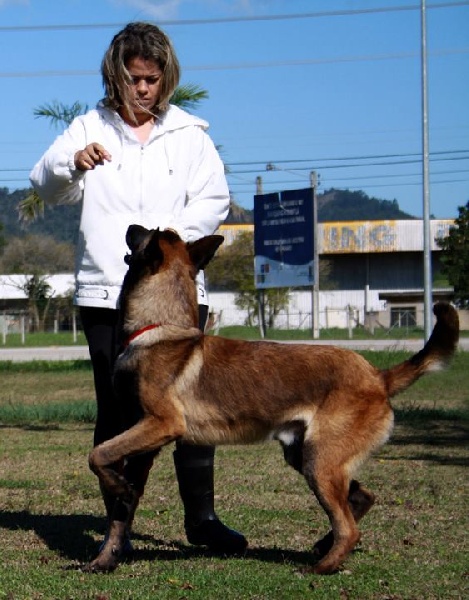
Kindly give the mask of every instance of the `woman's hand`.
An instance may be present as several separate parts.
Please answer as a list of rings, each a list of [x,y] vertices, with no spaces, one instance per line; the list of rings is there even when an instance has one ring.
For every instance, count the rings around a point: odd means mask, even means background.
[[[100,144],[96,143],[91,143],[82,150],[77,151],[74,156],[74,163],[77,169],[82,171],[93,170],[98,165],[103,165],[105,161],[111,162],[112,158],[108,151]]]

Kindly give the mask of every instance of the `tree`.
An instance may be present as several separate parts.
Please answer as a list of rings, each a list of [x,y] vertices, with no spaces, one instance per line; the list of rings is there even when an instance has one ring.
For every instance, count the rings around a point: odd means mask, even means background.
[[[64,242],[58,242],[49,237],[36,235],[28,235],[22,238],[13,238],[9,240],[0,259],[0,272],[7,274],[28,274],[35,273],[39,275],[73,271],[74,265],[74,251],[71,244]]]
[[[469,308],[469,200],[465,206],[458,207],[459,214],[455,221],[454,226],[451,226],[447,237],[437,239],[436,241],[441,250],[442,273],[447,276],[450,284],[454,287],[455,295],[455,300],[460,307],[465,308]]]
[[[40,106],[34,110],[34,116],[37,118],[46,116],[56,128],[60,127],[64,125],[68,126],[78,116],[90,110],[87,104],[84,105],[77,101],[70,106],[69,106],[57,101],[53,101],[52,103]]]
[[[0,256],[5,245],[5,239],[3,235],[4,226],[0,221]]]
[[[229,246],[222,248],[216,256],[207,267],[205,272],[211,289],[236,291],[235,305],[247,311],[246,325],[253,325],[258,319],[258,293],[254,283],[254,237],[253,232],[241,232]],[[274,327],[276,316],[288,306],[290,289],[286,288],[265,290],[265,307],[266,323],[269,328]]]
[[[34,323],[34,330],[43,332],[44,330],[45,321],[50,304],[53,295],[51,286],[47,282],[46,277],[40,276],[37,274],[33,274],[32,276],[27,278],[23,288],[28,298],[29,313]]]
[[[72,271],[74,262],[74,253],[73,248],[70,244],[63,242],[57,242],[50,237],[31,235],[21,238],[12,238],[6,246],[3,254],[0,258],[0,272],[7,274],[24,274],[24,282],[16,286],[25,292],[28,298],[28,307],[30,319],[36,331],[43,331],[53,296],[52,288],[47,281],[48,275],[52,273]]]
[[[258,321],[259,303],[258,291],[255,287],[254,280],[254,233],[250,231],[244,231],[239,234],[230,246],[222,247],[206,268],[205,272],[208,282],[209,288],[214,291],[236,291],[235,305],[247,311],[246,325],[252,325]],[[274,327],[276,318],[280,312],[288,307],[291,288],[272,288],[264,291],[264,302],[266,325],[269,329]],[[319,267],[320,289],[333,289],[337,286],[331,279],[331,262],[326,260],[321,260]]]
[[[54,100],[52,103],[40,106],[33,111],[36,118],[47,117],[56,128],[63,125],[67,126],[72,122],[74,118],[88,110],[88,105],[83,105],[77,101],[70,106],[64,104]],[[19,218],[22,223],[26,225],[40,217],[44,217],[44,203],[34,190],[26,198],[19,203],[18,208]]]
[[[208,91],[195,84],[188,83],[177,87],[170,101],[172,104],[189,111],[196,108],[202,100],[209,99]]]

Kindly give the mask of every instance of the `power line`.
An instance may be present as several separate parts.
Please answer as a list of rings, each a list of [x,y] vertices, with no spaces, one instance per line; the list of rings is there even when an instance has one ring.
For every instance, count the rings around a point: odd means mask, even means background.
[[[229,163],[229,166],[254,165],[265,165],[269,163],[277,164],[300,163],[305,162],[310,163],[330,161],[338,161],[361,160],[406,157],[420,156],[420,153],[395,153],[391,154],[364,155],[358,156],[334,157],[328,157],[309,159],[293,159],[273,160],[245,161]],[[458,150],[438,151],[431,152],[431,156],[436,156],[452,154],[462,154],[469,153],[469,149],[456,149]]]
[[[390,154],[381,154],[338,157],[330,157],[298,159],[264,160],[228,162],[225,163],[228,168],[239,166],[251,166],[256,168],[245,171],[231,171],[227,174],[257,172],[260,170],[267,170],[276,171],[275,166],[282,165],[308,163],[308,166],[298,167],[294,170],[311,170],[313,164],[315,169],[334,168],[364,167],[388,165],[409,164],[419,161],[420,153],[392,153]],[[455,150],[437,151],[430,152],[430,157],[432,161],[464,160],[469,159],[469,149],[459,149]],[[395,160],[388,162],[362,163],[331,165],[324,165],[319,163],[333,162],[358,161],[376,160],[381,161],[385,159],[398,159],[400,158],[406,160]],[[31,168],[23,167],[17,168],[0,168],[0,172],[29,172]],[[275,168],[266,169],[266,165],[271,165]],[[277,169],[283,171],[286,169]]]
[[[315,169],[333,168],[378,166],[385,165],[408,164],[419,161],[420,153],[392,153],[390,154],[381,154],[337,157],[329,157],[301,159],[264,160],[228,162],[225,163],[228,168],[239,166],[251,166],[256,168],[245,171],[231,171],[227,174],[257,172],[260,170],[267,170],[266,165],[271,165],[275,168],[269,170],[276,171],[275,166],[282,165],[308,163],[308,166],[298,167],[295,170],[312,170],[311,165],[315,165]],[[462,160],[469,159],[469,149],[455,149],[457,150],[434,151],[429,154],[432,161]],[[381,161],[387,158],[394,159],[402,158],[407,160],[395,160],[388,162],[381,162],[357,164],[323,165],[319,163],[332,162],[359,161],[377,160]],[[23,167],[17,168],[0,168],[0,172],[29,172],[31,168]],[[415,161],[412,157],[416,157]],[[285,169],[278,169],[282,171]]]
[[[293,60],[277,61],[267,61],[252,63],[254,62],[222,65],[210,65],[184,66],[184,71],[232,70],[270,68],[304,66],[360,62],[399,60],[414,58],[419,56],[419,52],[405,52],[380,55],[366,55],[344,56],[325,58],[314,58]],[[464,48],[433,50],[429,55],[433,57],[440,56],[446,56],[458,54],[468,54],[469,48]]]
[[[408,52],[404,53],[395,53],[383,55],[343,56],[328,58],[318,58],[278,61],[268,61],[253,63],[223,64],[183,66],[183,71],[215,71],[240,70],[287,67],[320,65],[359,62],[381,61],[394,60],[400,60],[418,57],[419,52]],[[90,70],[54,70],[34,71],[0,72],[0,78],[67,77],[96,76],[101,76],[98,69]],[[428,54],[433,57],[465,54],[469,53],[469,47],[462,48],[435,50]]]
[[[412,159],[367,163],[346,163],[334,165],[328,164],[321,164],[317,161],[308,166],[302,167],[293,167],[289,170],[285,169],[279,169],[280,172],[289,171],[309,171],[313,170],[313,166],[310,165],[314,165],[314,170],[321,170],[319,171],[348,168],[357,168],[385,166],[393,166],[417,164],[421,163],[421,159],[416,158]],[[430,159],[431,162],[469,160],[469,154],[468,156],[443,158],[435,159]],[[232,171],[227,175],[234,174],[241,174],[258,173],[262,169],[255,168],[251,169],[247,169]],[[265,166],[261,171],[266,171]],[[229,162],[226,166],[230,167]]]
[[[420,4],[405,6],[401,5],[386,7],[380,7],[365,9],[355,9],[300,13],[293,13],[274,15],[264,15],[240,17],[224,17],[208,19],[197,19],[163,20],[157,22],[162,26],[168,26],[207,25],[246,22],[287,20],[364,15],[394,12],[407,12],[420,10]],[[0,32],[10,33],[19,32],[73,30],[121,28],[125,23],[112,23],[60,24],[55,25],[49,24],[30,26],[0,26]],[[462,1],[428,4],[427,9],[436,9],[469,6],[469,1]]]
[[[380,187],[403,187],[421,185],[421,179],[414,182],[411,181],[399,183],[366,183],[373,177],[365,176],[366,177],[332,178],[327,182],[328,187],[333,187],[336,189],[361,189],[369,187],[377,188]],[[469,181],[469,176],[465,178],[456,178],[440,180],[434,178],[440,173],[435,173],[431,175],[431,185],[458,183],[464,183]],[[255,179],[237,183],[230,182],[230,188],[243,185],[248,186],[242,189],[237,188],[235,193],[240,193],[253,192],[255,185]],[[0,183],[17,183],[24,182],[30,188],[28,176],[20,178],[0,178]],[[292,184],[292,180],[286,181],[280,181],[270,182],[264,181],[263,185],[265,189],[278,189],[279,185],[286,184]],[[337,181],[345,182],[350,181],[361,181],[360,185],[356,186],[351,186],[342,184],[338,186],[333,183]],[[413,174],[405,175],[393,175],[393,178],[398,177],[420,177],[420,174]],[[390,177],[387,174],[380,176],[376,176],[376,178],[385,179]],[[467,173],[465,170],[460,172]]]
[[[332,180],[337,181],[364,181],[390,178],[389,174],[378,174],[376,175],[355,176],[339,177],[331,177]],[[441,175],[458,174],[464,173],[469,181],[469,173],[467,169],[455,169],[453,170],[447,170],[435,172],[432,172],[432,176],[436,177]],[[402,178],[417,177],[421,176],[421,173],[411,172],[413,173],[401,173],[393,174],[391,178]],[[252,184],[253,179],[241,178],[239,182],[232,182],[231,185],[239,185]],[[275,185],[285,183],[291,183],[291,180],[281,179],[276,179],[274,183]],[[307,177],[309,180],[309,172]],[[231,174],[227,174],[228,178]]]
[[[368,187],[378,188],[412,186],[421,185],[421,173],[399,173],[356,176],[338,177],[332,176],[327,179],[327,186],[339,189],[362,189]],[[253,169],[248,171],[232,171],[227,173],[227,177],[230,183],[230,189],[234,188],[236,193],[243,193],[250,192],[254,189],[255,181],[254,177],[242,177],[243,174],[257,175],[260,169]],[[431,176],[431,184],[433,185],[465,182],[469,181],[469,172],[465,169],[452,169],[454,170],[432,171]],[[292,179],[286,180],[278,178],[274,181],[264,181],[265,189],[276,189],[283,184],[291,184],[295,182],[308,180],[312,166],[298,168],[297,171],[307,171],[307,173],[301,173],[286,169],[280,169],[275,172],[293,175]],[[421,163],[417,160],[400,163],[396,161],[392,163],[356,164],[354,168],[373,166],[394,166],[398,164]],[[416,181],[407,181],[400,183],[375,183],[380,179],[389,180],[390,177],[403,179],[420,178]],[[6,183],[29,182],[28,177],[0,178],[0,183]],[[29,173],[30,169],[22,168],[11,169],[1,168],[0,173]],[[461,157],[446,157],[434,159],[437,161],[454,160],[464,160],[469,159],[469,155]],[[467,174],[465,178],[440,179],[443,175],[457,175],[462,173]],[[360,182],[358,186],[351,185],[343,182],[355,182]],[[436,153],[439,154],[449,154],[451,151]],[[335,168],[342,168],[344,165],[335,165]],[[321,172],[328,167],[320,166]],[[465,151],[452,151],[455,153]],[[336,182],[342,182],[338,186]],[[350,165],[346,165],[348,169]]]
[[[366,187],[375,189],[376,188],[405,187],[409,187],[422,186],[421,179],[414,182],[410,182],[402,183],[397,185],[392,183],[372,184],[367,185],[365,184],[359,185],[343,186],[338,186],[330,184],[329,187],[333,188],[337,190],[362,190]],[[451,179],[447,180],[435,181],[432,178],[431,182],[431,186],[446,184],[444,185],[455,183],[463,183],[469,181],[466,179]],[[279,188],[274,186],[272,187],[263,182],[263,186],[265,190],[270,189],[274,190],[278,190]]]

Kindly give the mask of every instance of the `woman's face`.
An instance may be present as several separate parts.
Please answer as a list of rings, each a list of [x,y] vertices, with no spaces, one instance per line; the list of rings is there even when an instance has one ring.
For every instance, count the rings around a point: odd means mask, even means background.
[[[134,57],[127,62],[126,66],[133,82],[129,86],[131,106],[138,121],[144,121],[152,117],[151,113],[159,98],[161,83],[163,74],[159,66],[151,60],[145,60],[139,57]]]

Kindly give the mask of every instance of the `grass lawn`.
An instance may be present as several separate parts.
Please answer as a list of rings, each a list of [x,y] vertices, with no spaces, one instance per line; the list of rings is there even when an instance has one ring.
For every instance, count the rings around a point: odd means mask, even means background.
[[[245,557],[223,558],[187,544],[183,529],[183,514],[176,483],[170,447],[164,449],[153,470],[135,522],[135,559],[108,576],[83,573],[79,566],[94,557],[106,527],[97,482],[87,465],[87,455],[91,445],[94,413],[92,376],[88,361],[40,364],[24,363],[0,365],[0,600],[129,600],[149,599],[237,600],[284,600],[295,598],[338,600],[404,600],[461,599],[469,597],[469,353],[458,353],[449,371],[428,375],[392,402],[396,409],[396,429],[390,442],[363,467],[359,479],[377,494],[377,503],[361,524],[362,542],[336,575],[321,577],[307,573],[312,544],[329,529],[325,516],[301,476],[285,465],[277,443],[244,447],[222,447],[216,450],[216,507],[222,519],[248,536],[250,544]],[[401,352],[366,352],[366,357],[383,368],[408,356]]]
[[[83,331],[78,331],[75,340],[72,332],[65,332],[56,333],[48,332],[27,334],[23,340],[19,333],[12,333],[7,335],[4,340],[0,336],[0,348],[63,346],[86,345],[86,341]],[[423,340],[424,334],[422,328],[412,327],[396,327],[391,330],[376,328],[373,334],[361,327],[353,329],[352,338],[356,340],[373,339],[406,339],[411,338]],[[219,336],[234,338],[255,340],[260,339],[259,327],[235,326],[220,328]],[[281,340],[307,340],[312,339],[312,331],[308,329],[300,330],[273,329],[267,331],[266,339]],[[350,338],[348,329],[332,328],[320,330],[320,339],[331,343],[335,340],[342,340]],[[469,331],[460,331],[461,338],[469,336]]]

